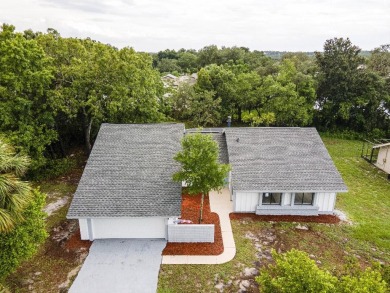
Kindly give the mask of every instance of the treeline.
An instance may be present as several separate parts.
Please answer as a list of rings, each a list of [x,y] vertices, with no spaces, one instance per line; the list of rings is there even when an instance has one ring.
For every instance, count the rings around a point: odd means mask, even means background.
[[[139,53],[130,48],[119,49],[88,39],[64,38],[53,29],[44,34],[27,31],[17,34],[12,25],[3,25],[0,34],[0,129],[5,139],[33,158],[32,170],[38,169],[46,165],[48,160],[64,157],[72,146],[84,143],[87,150],[91,150],[91,142],[102,122],[123,123],[137,123],[163,121],[167,116],[164,112],[165,107],[162,100],[163,88],[159,73],[152,66],[152,58],[146,53]]]
[[[322,131],[352,131],[364,135],[389,136],[390,122],[389,100],[390,84],[390,45],[384,45],[372,51],[369,57],[363,57],[361,49],[351,43],[349,39],[335,38],[325,41],[323,52],[316,52],[314,58],[305,53],[285,53],[280,60],[275,60],[258,51],[251,51],[247,48],[237,47],[219,49],[215,46],[208,46],[198,51],[192,50],[165,50],[153,55],[155,68],[163,74],[169,72],[179,75],[198,71],[198,80],[194,87],[183,85],[173,94],[172,116],[178,120],[189,120],[198,125],[219,125],[229,116],[233,116],[233,121],[250,123],[254,126],[315,126]]]
[[[375,49],[367,59],[361,56],[361,50],[346,39],[333,39],[325,41],[324,50],[313,57],[303,53],[285,53],[280,60],[273,59],[260,52],[241,47],[221,48],[209,46],[199,50],[166,50],[153,54],[137,52],[130,48],[121,49],[89,39],[65,38],[52,28],[46,33],[27,31],[16,34],[14,26],[3,24],[0,33],[0,130],[1,136],[33,159],[32,170],[37,170],[47,165],[50,160],[65,157],[72,147],[83,144],[88,151],[102,122],[121,123],[142,123],[168,121],[182,121],[192,126],[223,126],[228,116],[232,117],[233,125],[272,126],[315,126],[322,131],[350,131],[381,136],[390,136],[389,101],[390,79],[390,58],[389,45]],[[186,73],[198,73],[198,79],[194,85],[183,83],[178,87],[164,87],[161,77],[168,72],[178,75]]]

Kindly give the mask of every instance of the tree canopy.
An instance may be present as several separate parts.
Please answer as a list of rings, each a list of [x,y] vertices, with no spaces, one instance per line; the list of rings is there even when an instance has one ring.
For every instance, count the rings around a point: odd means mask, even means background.
[[[242,47],[219,47],[211,45],[198,50],[190,49],[166,50],[155,53],[143,53],[127,47],[121,49],[89,39],[66,38],[53,28],[44,33],[29,30],[18,34],[12,25],[2,24],[0,31],[0,130],[17,149],[28,155],[32,160],[30,174],[38,174],[52,161],[65,157],[74,146],[84,145],[89,152],[101,123],[144,123],[166,121],[181,121],[192,127],[224,125],[228,115],[232,117],[232,125],[271,126],[314,126],[323,131],[353,131],[362,135],[374,135],[386,137],[390,135],[390,61],[389,45],[383,45],[373,50],[370,55],[362,56],[360,48],[347,39],[336,38],[325,41],[323,52],[314,54],[284,52],[275,58],[275,52],[262,52]],[[196,73],[198,77],[188,84],[182,83],[175,87],[164,86],[160,76],[168,72],[178,75]]]

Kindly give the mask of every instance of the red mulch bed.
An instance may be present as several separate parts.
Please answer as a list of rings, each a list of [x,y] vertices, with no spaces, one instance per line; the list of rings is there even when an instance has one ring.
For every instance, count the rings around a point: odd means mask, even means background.
[[[242,219],[249,218],[256,221],[263,221],[286,222],[305,222],[326,223],[338,223],[341,221],[337,216],[331,215],[305,216],[282,215],[273,216],[269,215],[258,215],[251,213],[232,213],[229,215],[231,220],[237,220]]]
[[[214,243],[171,243],[169,242],[163,251],[162,255],[219,255],[224,251],[219,218],[217,214],[210,211],[209,197],[205,195],[203,218],[202,224],[215,224],[215,230]],[[182,197],[182,219],[189,220],[196,224],[198,223],[201,199],[201,195],[194,196],[184,195]],[[184,225],[192,225],[190,224],[181,224]]]
[[[65,245],[66,248],[70,250],[76,250],[82,248],[89,250],[90,246],[92,245],[92,241],[86,240],[81,240],[80,230],[78,229],[68,240]]]

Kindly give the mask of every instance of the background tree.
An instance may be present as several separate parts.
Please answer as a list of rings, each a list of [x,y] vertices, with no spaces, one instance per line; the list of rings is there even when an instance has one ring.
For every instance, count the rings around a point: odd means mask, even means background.
[[[112,82],[113,90],[111,95],[104,98],[108,109],[108,113],[104,120],[108,122],[121,123],[146,123],[163,121],[165,118],[161,110],[163,101],[162,97],[163,93],[163,84],[157,71],[153,70],[152,65],[152,59],[148,54],[135,52],[132,48],[122,48],[117,55],[117,64],[114,70],[115,75]]]
[[[196,127],[216,126],[220,124],[221,118],[221,99],[219,98],[215,99],[215,92],[211,91],[203,90],[205,91],[199,91],[194,94],[190,100],[188,113],[190,122]]]
[[[203,219],[203,208],[204,196],[212,190],[220,190],[224,185],[225,181],[224,181],[230,170],[230,165],[225,164],[221,164],[218,162],[219,150],[217,143],[213,139],[211,135],[206,135],[199,133],[188,134],[181,140],[182,150],[174,156],[174,159],[181,164],[181,170],[173,175],[173,180],[179,182],[186,181],[188,188],[188,193],[191,195],[201,194],[201,204],[199,222],[200,224]]]
[[[198,58],[195,50],[186,50],[182,52],[179,52],[179,57],[177,63],[180,67],[182,72],[189,73],[194,73],[198,71]]]
[[[178,61],[177,59],[173,59],[163,58],[157,62],[157,69],[162,73],[178,73],[182,71],[180,66],[178,65]]]
[[[218,47],[215,45],[209,45],[211,46],[206,46],[198,51],[198,61],[199,67],[205,67],[206,65],[215,64],[220,64],[220,60]]]
[[[184,121],[188,120],[190,116],[190,112],[192,109],[191,103],[195,98],[196,94],[193,86],[187,83],[181,83],[175,91],[174,89],[170,96],[171,106],[171,115],[175,120]]]
[[[371,56],[368,61],[368,67],[373,70],[375,71],[381,76],[389,81],[390,79],[390,44],[386,44],[374,49],[371,53]]]
[[[359,55],[361,51],[358,47],[353,45],[349,39],[337,38],[325,41],[323,53],[316,53],[316,60],[319,68],[317,98],[317,106],[316,123],[318,127],[329,129],[349,129],[361,132],[369,132],[382,121],[388,120],[388,114],[383,106],[387,103],[389,94],[386,90],[384,80],[379,77],[376,73],[367,71],[365,64],[365,60]]]
[[[3,24],[0,33],[0,132],[5,133],[12,143],[23,149],[33,160],[32,168],[35,169],[45,164],[46,160],[44,153],[46,147],[56,140],[57,136],[54,126],[54,120],[55,106],[51,103],[50,96],[50,88],[53,77],[49,58],[47,58],[44,52],[35,39],[28,39],[24,38],[23,34],[14,32],[14,26]]]
[[[162,102],[162,84],[159,74],[152,67],[152,59],[149,54],[139,53],[130,48],[119,49],[87,39],[83,40],[70,38],[63,38],[58,34],[49,33],[41,36],[38,39],[48,55],[52,57],[56,77],[52,100],[57,109],[56,122],[60,138],[72,136],[77,137],[80,142],[84,142],[88,152],[91,148],[92,141],[102,122],[127,123],[136,123],[155,122],[163,120],[165,115],[161,112]]]
[[[197,91],[211,91],[215,92],[215,99],[221,99],[221,117],[226,118],[228,116],[232,116],[235,111],[236,107],[236,101],[238,102],[236,91],[236,85],[237,83],[235,74],[228,68],[222,65],[220,66],[213,64],[201,69],[198,73],[198,80],[196,86]]]

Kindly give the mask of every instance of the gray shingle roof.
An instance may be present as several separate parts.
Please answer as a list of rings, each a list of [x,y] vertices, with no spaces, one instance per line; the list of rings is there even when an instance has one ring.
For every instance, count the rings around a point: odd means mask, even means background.
[[[301,128],[255,127],[253,128],[226,128],[225,132],[229,157],[229,161],[232,166],[232,185],[235,190],[266,191],[319,191],[327,192],[348,191],[315,128]]]
[[[184,124],[124,124],[120,125],[110,124],[102,124],[97,138],[67,215],[68,218],[111,217],[179,216],[181,213],[181,183],[172,182],[172,174],[179,170],[179,166],[173,159],[174,155],[181,149],[180,140],[183,136]]]
[[[219,162],[222,164],[229,164],[229,159],[228,155],[227,146],[225,135],[224,133],[212,133],[213,139],[218,143],[219,149]]]

